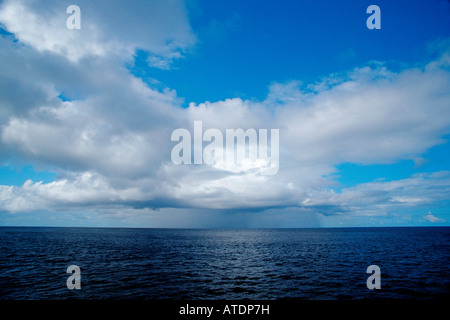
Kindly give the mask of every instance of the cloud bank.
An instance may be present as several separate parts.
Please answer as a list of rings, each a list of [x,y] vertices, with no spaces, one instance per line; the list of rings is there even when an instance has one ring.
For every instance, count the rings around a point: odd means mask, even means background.
[[[312,84],[302,84],[296,81],[273,84],[266,99],[261,102],[237,98],[214,102],[192,103],[185,109],[174,88],[158,89],[133,76],[126,67],[138,49],[149,52],[148,65],[164,69],[195,45],[196,37],[190,27],[186,10],[182,1],[160,1],[148,2],[124,3],[111,9],[109,1],[78,1],[82,11],[82,28],[79,32],[65,28],[65,8],[70,4],[63,1],[30,2],[5,0],[0,6],[0,22],[4,30],[0,40],[0,155],[4,160],[15,159],[58,173],[56,180],[48,183],[29,180],[21,186],[0,185],[0,210],[12,213],[41,210],[90,210],[117,214],[145,209],[173,208],[232,211],[297,210],[325,215],[379,216],[416,205],[437,203],[450,197],[450,172],[422,173],[397,181],[374,181],[335,191],[337,167],[340,163],[388,164],[403,160],[415,160],[431,147],[445,143],[444,136],[450,132],[450,52],[446,46],[435,59],[424,64],[392,71],[381,62],[373,62],[341,74],[332,74]],[[211,166],[197,165],[175,166],[171,161],[171,132],[178,128],[192,128],[194,120],[202,120],[205,128],[256,128],[280,128],[280,169],[276,176],[263,176],[252,170],[236,172]]]

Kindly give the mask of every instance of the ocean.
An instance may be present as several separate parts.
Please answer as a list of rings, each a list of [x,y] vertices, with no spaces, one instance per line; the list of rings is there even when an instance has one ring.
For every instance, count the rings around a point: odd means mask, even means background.
[[[440,299],[449,297],[450,287],[450,227],[337,228],[299,229],[165,229],[34,227],[0,227],[0,300],[52,300],[81,299],[98,300],[111,299],[238,300],[244,299],[267,300],[292,299],[320,300],[395,299]],[[369,289],[366,283],[371,274],[365,272],[370,265],[378,265],[380,272],[380,289]],[[66,272],[69,265],[80,267],[80,289],[68,289],[67,280],[72,275]]]

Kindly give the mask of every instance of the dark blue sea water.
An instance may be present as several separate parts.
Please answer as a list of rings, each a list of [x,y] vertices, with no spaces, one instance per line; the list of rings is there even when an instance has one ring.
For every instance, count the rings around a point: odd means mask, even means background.
[[[242,299],[273,300],[287,298],[314,299],[431,299],[448,297],[450,292],[450,227],[311,229],[212,230],[160,229],[67,228],[0,227],[0,299]],[[375,264],[381,268],[381,289],[369,290],[366,285],[368,266]],[[81,270],[81,289],[69,290],[66,285],[68,265],[78,265]]]

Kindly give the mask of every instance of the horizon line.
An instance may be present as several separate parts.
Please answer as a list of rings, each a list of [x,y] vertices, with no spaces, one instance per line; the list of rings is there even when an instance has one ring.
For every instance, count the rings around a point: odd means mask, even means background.
[[[390,228],[450,228],[450,225],[422,225],[400,226],[339,226],[317,227],[135,227],[125,226],[121,227],[115,226],[45,226],[5,225],[1,225],[0,228],[72,228],[95,229],[156,229],[179,230],[284,230],[307,229],[363,229]]]

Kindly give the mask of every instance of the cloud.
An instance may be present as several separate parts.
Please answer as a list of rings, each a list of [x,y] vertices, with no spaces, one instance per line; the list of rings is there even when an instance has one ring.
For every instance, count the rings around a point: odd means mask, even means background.
[[[437,217],[435,216],[430,212],[428,212],[428,214],[422,217],[426,220],[432,223],[443,222],[445,222],[445,220]]]
[[[444,142],[440,137],[448,131],[449,122],[441,118],[449,115],[449,100],[444,88],[450,82],[448,71],[429,71],[417,69],[410,69],[397,73],[390,72],[384,67],[365,67],[354,70],[341,79],[333,77],[332,81],[338,83],[320,90],[304,93],[300,103],[294,102],[283,107],[279,114],[280,124],[286,126],[288,145],[304,152],[297,152],[297,161],[325,161],[334,163],[349,162],[362,164],[389,163],[402,159],[410,159],[414,155],[422,153],[430,147]],[[442,91],[443,95],[437,94]],[[297,137],[308,137],[302,139]]]
[[[448,49],[423,66],[393,71],[378,62],[340,74],[333,74],[313,84],[303,84],[298,81],[273,84],[265,101],[243,100],[239,98],[190,105],[185,109],[175,90],[154,88],[132,75],[124,66],[138,49],[149,52],[149,64],[165,69],[195,43],[183,3],[178,1],[148,2],[151,8],[144,10],[141,2],[111,8],[108,1],[78,2],[82,12],[82,34],[65,28],[66,4],[49,1],[46,7],[39,2],[5,1],[0,5],[0,22],[24,45],[19,45],[10,37],[0,37],[0,154],[3,159],[13,157],[50,169],[58,174],[56,181],[45,183],[30,180],[21,186],[0,186],[0,210],[11,212],[42,210],[63,210],[75,208],[114,211],[166,208],[220,210],[225,212],[285,209],[294,212],[316,212],[325,215],[380,215],[407,207],[434,203],[449,198],[449,172],[416,175],[404,180],[371,182],[334,192],[336,165],[345,162],[364,164],[387,164],[406,159],[417,161],[427,149],[446,142],[442,137],[450,132],[450,78]],[[195,120],[203,121],[204,128],[280,129],[280,170],[276,176],[262,176],[251,170],[233,171],[211,166],[186,165],[176,166],[171,162],[170,153],[174,144],[170,139],[171,132],[179,127],[191,130]]]
[[[70,1],[47,0],[43,1],[4,1],[0,8],[0,22],[23,43],[32,47],[41,52],[49,52],[59,55],[63,55],[71,61],[76,62],[83,58],[93,56],[104,57],[108,55],[115,54],[126,57],[132,54],[136,48],[142,48],[157,55],[162,59],[166,57],[172,58],[195,43],[196,39],[190,28],[185,7],[182,1],[175,0],[161,1],[148,1],[144,2],[135,0],[124,2],[113,3],[103,0],[95,1],[81,0],[76,2],[81,10],[81,30],[69,30],[66,26],[66,20],[71,15],[66,13],[67,6],[72,5]]]
[[[450,195],[450,172],[445,171],[430,173],[418,173],[408,178],[391,181],[377,181],[359,184],[353,187],[345,188],[338,192],[332,190],[320,190],[302,203],[307,207],[316,208],[320,208],[322,213],[326,215],[334,215],[344,213],[351,215],[361,215],[372,216],[385,215],[391,212],[405,211],[412,208],[432,206],[446,201]]]

